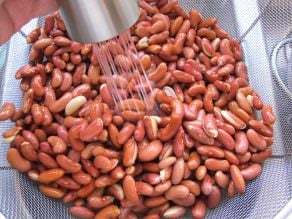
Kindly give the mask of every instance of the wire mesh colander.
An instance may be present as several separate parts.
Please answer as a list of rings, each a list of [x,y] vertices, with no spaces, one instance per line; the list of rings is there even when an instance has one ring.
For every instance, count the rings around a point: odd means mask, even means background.
[[[247,184],[246,193],[230,199],[223,196],[223,201],[216,209],[208,211],[207,218],[272,218],[280,212],[292,198],[292,131],[292,97],[288,79],[292,80],[291,69],[292,64],[291,55],[292,1],[286,0],[193,0],[180,0],[180,4],[187,10],[194,7],[201,11],[204,17],[216,17],[220,26],[230,33],[234,37],[240,39],[244,52],[251,85],[263,98],[265,102],[272,105],[277,115],[278,119],[275,125],[275,142],[273,146],[273,156],[264,165],[263,172],[258,178]],[[10,168],[6,160],[6,152],[9,145],[4,145],[0,139],[1,144],[0,151],[0,212],[8,219],[21,218],[71,218],[68,212],[68,208],[62,203],[45,197],[38,190],[35,183],[31,182],[27,177]],[[25,38],[17,32],[8,45],[8,53],[1,55],[1,59],[5,59],[5,65],[0,70],[0,102],[13,101],[18,108],[21,104],[21,92],[18,87],[20,83],[13,78],[17,69],[28,62],[28,54],[29,48],[25,42]],[[35,27],[39,21],[35,19],[22,29],[23,33],[27,33]],[[9,122],[0,122],[0,133],[13,125]],[[291,208],[286,211],[292,212]]]

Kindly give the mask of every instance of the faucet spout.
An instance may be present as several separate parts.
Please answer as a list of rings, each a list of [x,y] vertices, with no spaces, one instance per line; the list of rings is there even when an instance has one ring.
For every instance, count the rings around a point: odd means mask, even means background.
[[[129,29],[138,19],[140,12],[137,0],[64,0],[58,0],[60,7],[61,15],[66,25],[70,37],[74,40],[81,43],[96,43],[108,40]]]

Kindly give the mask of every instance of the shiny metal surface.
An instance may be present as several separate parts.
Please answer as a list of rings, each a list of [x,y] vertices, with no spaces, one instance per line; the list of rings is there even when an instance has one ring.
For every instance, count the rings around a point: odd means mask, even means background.
[[[139,16],[139,8],[137,0],[65,0],[57,0],[61,8],[61,14],[63,18],[69,33],[72,39],[79,42],[84,43],[95,43],[104,41],[112,38],[118,35],[131,27],[137,20]]]

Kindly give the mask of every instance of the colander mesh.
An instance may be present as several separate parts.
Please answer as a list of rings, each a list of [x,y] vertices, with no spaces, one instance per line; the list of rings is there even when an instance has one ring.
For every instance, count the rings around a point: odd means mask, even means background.
[[[241,40],[249,75],[251,85],[263,98],[265,102],[271,104],[279,117],[275,126],[275,142],[273,146],[273,157],[265,162],[261,176],[247,184],[246,193],[231,199],[224,196],[221,205],[215,209],[208,211],[207,218],[273,218],[287,203],[292,197],[292,184],[291,180],[292,172],[292,103],[292,96],[284,87],[277,74],[287,74],[287,68],[276,69],[271,65],[271,58],[276,45],[287,38],[291,32],[292,20],[291,15],[292,1],[282,0],[195,0],[179,0],[180,4],[187,10],[194,7],[201,11],[204,17],[216,17],[220,26],[233,36]],[[8,219],[25,218],[72,218],[68,212],[68,208],[60,202],[45,197],[37,190],[37,184],[28,180],[26,176],[10,168],[6,160],[6,153],[8,146],[2,143],[2,137],[0,137],[0,210]],[[7,101],[13,101],[18,108],[21,104],[21,93],[18,87],[20,83],[13,78],[17,69],[27,63],[27,59],[29,48],[26,44],[24,38],[18,33],[13,37],[8,46],[9,51],[6,64],[0,71],[0,103]],[[277,58],[277,66],[291,66],[291,62],[282,55]],[[36,26],[37,20],[33,21],[24,27],[23,30],[26,34]],[[0,122],[0,133],[14,125],[9,122]]]

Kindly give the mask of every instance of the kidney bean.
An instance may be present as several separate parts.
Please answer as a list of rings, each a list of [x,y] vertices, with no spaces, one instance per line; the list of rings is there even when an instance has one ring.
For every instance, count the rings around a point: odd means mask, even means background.
[[[80,152],[74,150],[70,150],[68,154],[68,158],[70,159],[74,162],[78,163],[79,162],[81,157]]]
[[[80,189],[80,185],[74,181],[71,177],[64,176],[56,180],[56,183],[60,186],[66,189],[75,190],[76,190]],[[77,195],[76,193],[76,197],[77,199]]]
[[[144,165],[142,166],[143,170],[154,173],[159,173],[160,171],[159,165],[157,163],[153,162],[147,162],[142,164]]]
[[[205,217],[206,211],[206,205],[204,201],[200,200],[198,200],[195,205],[193,209],[192,210],[192,216],[196,219],[200,219]]]
[[[166,218],[172,219],[181,217],[182,216],[186,213],[186,209],[183,207],[178,206],[175,206],[171,207],[164,212],[163,217]]]
[[[90,175],[85,173],[81,171],[81,172],[76,173],[72,174],[73,179],[78,183],[82,185],[86,185],[90,183],[91,181],[91,177]]]
[[[206,38],[210,40],[214,40],[216,37],[216,33],[214,31],[207,28],[201,27],[203,28],[199,28],[197,32],[197,35],[202,38],[206,37]]]
[[[124,192],[121,186],[122,185],[116,184],[112,185],[108,188],[109,193],[113,195],[116,199],[121,201],[122,200],[124,199]],[[139,192],[139,185],[138,187],[136,183],[137,192],[138,190]]]
[[[203,38],[201,42],[202,49],[205,54],[209,57],[211,57],[215,56],[215,50],[212,45],[210,41],[208,39],[204,38]]]
[[[160,194],[160,193],[162,194],[168,190],[171,186],[172,185],[170,180],[166,180],[168,181],[162,182],[160,183],[155,186],[154,191]]]
[[[32,48],[29,54],[29,61],[33,61],[32,62],[36,61],[39,57],[41,53],[40,54],[40,50],[38,50],[33,47]]]
[[[30,142],[33,147],[33,148],[37,150],[39,147],[39,142],[36,136],[32,132],[27,130],[23,130],[22,133],[22,135],[26,141]]]
[[[239,154],[243,154],[247,152],[249,144],[248,139],[245,133],[243,132],[237,132],[235,135],[235,151]]]
[[[62,169],[58,168],[56,169],[52,169],[45,171],[41,173],[40,174],[38,178],[38,180],[39,182],[47,184],[55,181],[59,179],[64,176],[65,171]]]
[[[242,175],[245,181],[246,180],[252,180],[256,177],[261,174],[262,170],[262,168],[260,164],[255,163],[245,168],[240,170]]]
[[[124,122],[123,118],[120,116],[114,115],[112,121],[113,124],[117,126],[121,126]]]
[[[30,87],[31,87],[35,96],[41,97],[44,95],[45,91],[45,88],[44,90],[42,79],[40,75],[35,75],[32,79],[30,83]],[[22,82],[24,82],[23,80]],[[23,83],[22,85],[24,85]]]
[[[224,119],[232,125],[237,129],[244,129],[246,126],[246,124],[239,118],[229,111],[221,111],[221,113]]]
[[[273,132],[272,128],[266,125],[262,122],[257,120],[250,120],[248,124],[255,130],[260,134],[265,135],[263,136],[271,137],[273,136]]]
[[[153,140],[157,139],[158,135],[158,126],[157,122],[154,118],[146,116],[145,116],[143,120],[143,123],[145,128],[145,132],[149,140]]]
[[[34,149],[32,145],[28,142],[24,141],[25,142],[21,143],[20,147],[20,151],[24,158],[28,160],[29,161],[30,161],[34,162],[38,160],[37,153]]]
[[[113,203],[114,199],[114,197],[110,196],[95,197],[93,196],[94,197],[90,197],[86,200],[88,201],[88,206],[91,208],[98,209],[103,208]]]
[[[190,123],[186,123],[185,121],[184,126],[187,130],[188,133],[193,139],[198,141],[203,144],[209,145],[213,145],[214,143],[214,139],[206,135],[206,134],[201,127],[196,124]]]
[[[184,20],[184,21],[181,26],[177,34],[184,33],[186,33],[187,34],[190,29],[191,25],[191,24],[189,20]]]
[[[168,202],[168,201],[165,197],[161,196],[159,196],[155,197],[148,198],[144,201],[144,205],[149,208],[151,208],[159,206],[164,204]]]
[[[195,83],[194,85],[189,88],[188,93],[191,96],[196,96],[200,94],[204,94],[207,90],[205,85],[203,84],[197,84]]]
[[[262,115],[263,120],[266,124],[271,125],[275,123],[276,119],[275,115],[273,114],[272,107],[270,106],[265,106],[267,105],[263,106],[261,113]]]
[[[224,55],[228,55],[232,57],[233,57],[233,53],[231,49],[230,40],[228,39],[225,39],[221,40],[220,48],[220,52]]]
[[[147,183],[143,182],[136,182],[136,188],[139,195],[152,196],[154,192],[154,190],[153,186]]]
[[[219,187],[220,186],[222,188],[227,188],[227,185],[228,187],[230,181],[229,176],[224,173],[221,171],[216,171],[215,176],[215,181]]]
[[[39,177],[39,172],[36,170],[30,170],[27,172],[29,179],[31,179],[33,181],[37,182]]]
[[[161,182],[161,178],[163,177],[159,176],[162,174],[159,175],[155,173],[144,173],[142,177],[142,179],[146,182],[151,184],[152,185],[156,185],[160,183]],[[164,171],[166,172],[165,168]],[[169,174],[168,174],[169,176],[171,175]],[[165,174],[166,176],[166,173]]]
[[[122,167],[118,166],[114,168],[111,172],[111,174],[110,172],[112,178],[117,179],[122,179],[125,175],[126,174],[124,170],[123,171]]]
[[[199,184],[194,181],[188,180],[184,180],[180,183],[183,185],[187,187],[190,191],[192,193],[196,196],[199,196],[201,191],[200,186]]]
[[[243,177],[241,173],[239,168],[235,165],[231,165],[230,168],[230,170],[231,178],[234,184],[234,186],[236,190],[237,191],[241,193],[244,193],[245,191],[245,182]]]
[[[97,169],[96,170],[91,161],[83,159],[81,159],[81,162],[86,172],[90,174],[92,177],[97,178],[99,175],[99,173]]]
[[[69,172],[74,173],[79,172],[81,169],[81,165],[78,163],[76,163],[74,162],[64,155],[57,155],[56,160],[59,165],[65,170]]]
[[[198,147],[197,146],[197,151],[200,155],[209,157],[218,158],[223,158],[224,156],[224,151],[222,149],[212,146],[203,145]]]
[[[22,109],[24,113],[28,113],[30,110],[32,105],[33,97],[34,93],[32,89],[30,89],[24,93]],[[5,103],[1,109],[1,114],[3,118],[3,120],[7,118],[7,119],[13,116],[14,110],[14,105],[10,103]]]
[[[232,164],[239,165],[239,161],[236,155],[232,152],[228,150],[224,150],[225,159],[230,163]]]
[[[206,165],[207,169],[215,171],[219,170],[223,171],[227,171],[229,169],[230,165],[228,161],[226,160],[220,160],[212,158],[208,158],[205,162],[205,167]]]
[[[64,192],[62,190],[49,186],[41,185],[40,187],[39,185],[39,190],[45,195],[51,198],[60,199],[64,197]]]
[[[66,203],[64,204],[69,203],[74,201],[78,198],[76,192],[71,192],[67,193],[63,198],[63,202]]]
[[[238,158],[241,165],[242,164],[247,163],[251,158],[251,153],[249,152],[247,152],[241,155],[237,155]]]
[[[194,76],[191,75],[185,72],[178,70],[176,70],[172,72],[172,74],[177,81],[183,83],[191,83],[195,81],[195,80]]]
[[[22,127],[15,127],[11,128],[2,133],[2,135],[4,138],[8,138],[12,136],[15,138],[22,129]]]
[[[267,144],[263,136],[259,134],[253,129],[248,129],[246,133],[247,138],[250,143],[256,148],[260,150],[264,150],[267,146]]]
[[[176,199],[172,200],[175,204],[185,207],[189,207],[193,205],[194,205],[194,204],[196,200],[195,196],[191,193],[186,197],[188,198],[182,199]]]
[[[169,2],[162,7],[160,8],[160,12],[163,14],[167,14],[171,12],[178,3],[175,1],[173,2]]]
[[[165,193],[165,197],[169,200],[184,198],[186,198],[189,194],[189,190],[186,186],[180,185],[175,185],[177,186],[173,186]]]
[[[42,28],[38,27],[37,28],[30,32],[27,37],[26,39],[29,44],[33,43],[37,41],[41,33],[41,29]],[[44,29],[46,29],[45,26]],[[48,19],[47,17],[46,19]]]
[[[207,207],[210,208],[214,208],[220,203],[221,199],[221,193],[220,189],[216,186],[212,186],[212,191],[208,197],[207,200]]]
[[[178,157],[182,157],[184,152],[184,147],[185,143],[184,141],[185,137],[184,139],[185,134],[183,128],[181,127],[177,133],[174,139],[173,146],[173,151],[177,158]]]
[[[53,39],[49,38],[44,38],[46,39],[40,39],[36,41],[33,45],[34,48],[38,50],[43,49],[52,44],[53,43]]]
[[[140,161],[151,161],[157,158],[159,155],[162,149],[162,145],[159,140],[155,140],[151,142],[150,141],[149,145],[141,144],[138,145],[138,157]]]
[[[246,123],[247,123],[251,120],[251,116],[245,111],[243,109],[239,108],[238,104],[234,101],[233,101],[229,103],[228,106],[231,112],[236,116],[237,116]]]
[[[67,146],[63,139],[59,137],[55,136],[51,136],[46,140],[48,140],[48,144],[49,142],[51,146],[52,144],[52,149],[55,154],[62,153],[66,152]]]
[[[85,56],[91,52],[92,50],[92,44],[85,44],[81,46],[81,53],[84,57]]]
[[[136,141],[132,138],[126,142],[126,143],[123,148],[123,165],[127,167],[134,165],[137,157],[138,151],[138,149]]]
[[[90,183],[80,188],[77,192],[77,196],[81,198],[84,198],[88,196],[93,192],[95,188],[95,184],[93,180]]]
[[[139,120],[137,123],[136,130],[134,132],[134,139],[139,142],[140,142],[144,139],[145,135],[145,128],[144,124],[142,120]]]
[[[208,114],[204,117],[203,122],[203,128],[206,134],[213,138],[216,138],[218,135],[218,131],[216,121],[213,115],[214,114]]]
[[[181,34],[177,34],[176,37],[174,44],[174,46],[176,47],[176,51],[178,55],[179,54],[183,51],[184,45],[185,42],[187,37],[186,33],[179,33]]]
[[[183,17],[179,16],[181,17],[177,17],[173,22],[171,25],[170,30],[170,35],[172,36],[176,36],[178,32],[181,27],[181,24],[182,26],[184,19],[183,21]]]
[[[191,174],[191,171],[185,164],[184,169],[184,174],[183,179],[188,179],[189,178]]]
[[[203,106],[203,105],[202,101],[198,100],[194,100],[196,101],[192,101],[189,105],[185,104],[184,105],[184,119],[187,120],[192,121],[198,118],[197,117],[199,111]]]
[[[191,9],[189,13],[189,17],[191,25],[192,28],[197,29],[197,28],[200,23],[202,19],[202,15],[195,9]]]
[[[237,192],[234,185],[233,181],[230,181],[230,182],[227,189],[227,193],[228,197],[232,197],[235,196],[235,195]]]
[[[116,159],[112,159],[112,160],[104,156],[100,155],[99,155],[95,157],[94,161],[94,165],[96,168],[101,170],[101,172],[106,173],[110,171],[115,168],[117,164],[117,160]]]
[[[136,187],[134,178],[132,176],[126,175],[123,181],[123,188],[126,199],[134,203],[137,203],[139,199],[139,198]]]
[[[94,147],[92,151],[92,155],[95,156],[101,155],[105,156],[109,158],[118,158],[120,157],[120,153],[116,151],[104,148],[101,144],[95,143],[93,143],[87,146],[91,146],[90,145]]]
[[[150,214],[156,214],[160,215],[164,213],[170,206],[169,202],[166,203],[157,207],[151,208],[151,210],[147,213]]]
[[[183,158],[179,158],[174,165],[173,168],[171,180],[173,185],[179,184],[182,180],[184,175],[184,171],[185,165],[184,160]]]
[[[81,207],[85,205],[85,201],[82,199],[80,198],[76,200],[73,202],[73,205],[76,207]]]
[[[213,185],[211,177],[210,177],[207,173],[203,179],[201,186],[201,190],[203,194],[208,196],[209,195],[211,194],[212,190],[212,185]]]
[[[236,100],[239,106],[248,113],[251,114],[253,113],[253,111],[245,95],[241,92],[237,92],[236,96]]]
[[[263,161],[272,155],[272,150],[269,148],[265,149],[264,151],[256,153],[253,153],[251,157],[251,161],[257,163],[259,163]]]
[[[39,152],[38,157],[39,161],[46,167],[51,169],[53,168],[57,168],[58,166],[58,165],[54,158],[53,158],[49,155],[48,154],[43,152]]]
[[[19,153],[17,149],[13,148],[10,148],[7,153],[7,159],[11,166],[17,170],[21,172],[26,172],[28,171],[32,168],[31,163],[31,162],[23,158],[20,153]]]
[[[131,137],[135,130],[135,126],[129,123],[125,125],[124,126],[122,130],[121,130],[117,136],[117,140],[119,144],[123,144]]]
[[[51,155],[55,154],[53,153],[51,145],[47,142],[41,142],[40,147],[40,151],[46,153],[50,155]]]
[[[136,122],[143,119],[145,115],[145,112],[136,112],[128,110],[127,111],[123,111],[121,114],[124,119],[125,120],[129,122]]]
[[[195,170],[198,166],[199,168],[200,162],[200,158],[198,154],[199,153],[193,152],[192,152],[189,157],[189,159],[187,165],[190,170]]]
[[[114,205],[110,205],[104,208],[99,211],[98,212],[95,216],[95,219],[104,218],[114,218],[119,216],[120,214],[120,208],[119,210],[118,206]]]
[[[84,207],[73,206],[75,207],[71,207],[69,211],[73,216],[83,219],[90,219],[94,218],[94,212],[88,208]]]
[[[148,14],[153,14],[157,13],[157,8],[151,6],[151,5],[144,1],[140,1],[139,4],[140,7],[146,10]]]
[[[115,147],[120,148],[121,146],[118,142],[118,136],[119,132],[117,128],[112,124],[110,124],[109,127],[109,136],[112,143]]]

